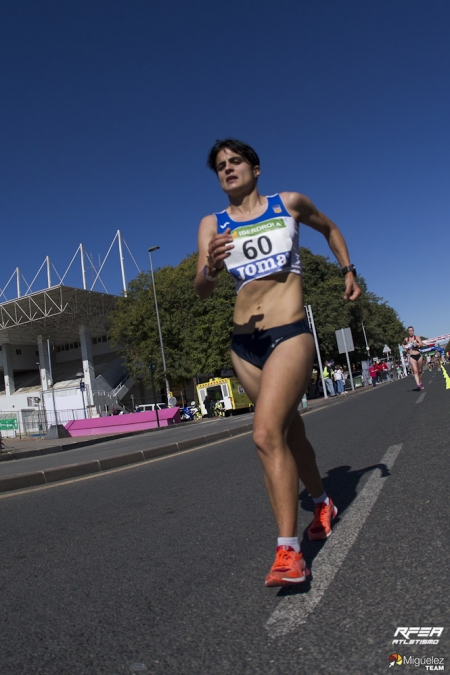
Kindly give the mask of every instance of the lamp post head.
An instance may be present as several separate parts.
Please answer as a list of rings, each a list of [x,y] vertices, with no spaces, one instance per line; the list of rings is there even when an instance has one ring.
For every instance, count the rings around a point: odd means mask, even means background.
[[[157,250],[159,250],[160,247],[158,246],[152,246],[154,247],[150,247],[148,250],[149,253],[153,252]]]

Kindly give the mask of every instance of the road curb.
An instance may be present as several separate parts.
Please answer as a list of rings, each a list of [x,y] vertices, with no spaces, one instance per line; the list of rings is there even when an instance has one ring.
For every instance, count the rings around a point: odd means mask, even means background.
[[[0,493],[23,489],[71,479],[128,465],[139,463],[152,459],[167,456],[188,450],[201,447],[207,444],[253,431],[253,423],[247,423],[238,427],[201,435],[196,438],[155,447],[140,451],[134,451],[97,460],[91,460],[79,463],[28,473],[18,474],[0,479]],[[152,430],[146,430],[122,434],[112,435],[73,443],[61,446],[56,446],[21,452],[21,457],[30,457],[50,454],[93,445],[108,441],[142,434]],[[302,413],[306,413],[348,400],[347,397],[337,397],[336,401],[333,397],[306,409],[298,409]],[[0,461],[19,459],[11,453],[0,455]],[[374,387],[365,387],[351,393],[360,393],[374,391]],[[163,427],[168,429],[173,427]]]
[[[118,434],[105,435],[100,437],[59,445],[49,446],[32,450],[0,452],[0,462],[47,455],[77,449],[102,443],[134,436],[173,428],[173,424],[168,426]],[[305,409],[299,408],[301,414],[312,412],[347,399],[343,396],[341,397],[330,397],[326,399],[322,399],[319,403],[313,403]],[[365,392],[375,389],[371,386],[359,388],[354,392],[346,392],[352,395]],[[228,433],[220,431],[214,434],[208,435],[208,439],[216,434],[217,440],[227,437]],[[213,438],[207,442],[212,442]]]
[[[23,489],[71,479],[120,467],[144,462],[150,459],[167,456],[188,450],[201,447],[207,444],[244,434],[252,431],[253,425],[248,423],[239,427],[203,435],[196,438],[138,451],[113,456],[97,460],[91,460],[74,464],[0,478],[0,493]]]

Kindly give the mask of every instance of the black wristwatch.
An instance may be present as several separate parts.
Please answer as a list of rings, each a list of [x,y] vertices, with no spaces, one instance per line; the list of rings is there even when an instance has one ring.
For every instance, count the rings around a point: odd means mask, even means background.
[[[356,277],[356,269],[354,265],[352,264],[345,267],[343,267],[341,271],[343,276],[345,277],[348,272],[352,272]]]

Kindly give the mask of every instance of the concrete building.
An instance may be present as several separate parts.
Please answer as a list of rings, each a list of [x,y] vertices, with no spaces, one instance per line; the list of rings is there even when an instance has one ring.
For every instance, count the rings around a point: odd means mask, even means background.
[[[0,430],[4,436],[13,436],[19,433],[44,433],[51,424],[63,424],[70,419],[97,416],[110,413],[114,406],[118,408],[135,383],[127,374],[117,353],[112,350],[108,338],[108,316],[118,296],[59,285],[12,300],[0,303],[0,388]]]
[[[56,270],[47,255],[30,285],[25,281],[17,267],[5,287],[0,289],[0,342],[0,432],[5,436],[45,434],[51,425],[64,425],[69,420],[112,414],[113,409],[125,407],[129,410],[140,404],[166,401],[160,389],[155,395],[129,376],[118,353],[112,349],[108,336],[108,317],[119,296],[108,293],[100,275],[116,241],[118,249],[122,292],[127,295],[124,254],[126,248],[139,273],[139,268],[118,229],[103,261],[95,267],[81,243],[64,274],[60,276],[58,285],[52,284],[52,270]],[[196,398],[194,383],[182,383],[173,386],[173,392],[181,405]],[[65,285],[64,280],[78,258],[80,263],[81,282],[78,288],[79,273],[75,274],[73,285]],[[41,271],[46,274],[46,288],[33,292],[32,288]],[[15,280],[14,299],[7,299],[6,291]],[[86,271],[87,265],[92,278],[89,289]],[[100,283],[105,292],[94,290]]]
[[[17,267],[4,288],[0,290],[0,326],[0,431],[5,437],[26,434],[45,433],[52,424],[63,424],[68,420],[111,414],[113,407],[120,407],[125,397],[130,394],[135,383],[125,371],[121,358],[111,347],[108,337],[108,317],[118,297],[107,292],[100,275],[116,240],[117,240],[123,292],[127,293],[124,262],[124,246],[130,251],[118,230],[98,271],[81,243],[61,278],[47,255],[31,284],[27,283]],[[63,283],[79,254],[81,275],[81,288]],[[32,288],[42,269],[46,271],[46,288],[33,292]],[[6,290],[14,278],[16,283],[15,299],[7,299]],[[94,273],[90,290],[87,283],[86,263]],[[51,284],[52,269],[59,275],[59,285]],[[94,290],[96,283],[102,284],[105,292]],[[22,292],[22,278],[26,284],[26,291]]]

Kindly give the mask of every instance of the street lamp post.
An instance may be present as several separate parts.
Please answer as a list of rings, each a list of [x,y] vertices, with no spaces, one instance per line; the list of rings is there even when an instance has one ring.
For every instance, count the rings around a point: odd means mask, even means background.
[[[154,380],[154,373],[156,369],[156,364],[154,363],[150,363],[148,367],[150,372],[153,394],[155,405],[155,411],[156,415],[157,427],[160,428],[159,414],[158,409],[158,405],[156,400],[156,396]]]
[[[367,340],[364,324],[361,321],[362,330],[363,328],[364,339],[365,339],[367,355],[368,359],[370,358],[370,349]]]
[[[159,250],[160,246],[153,246],[148,249],[149,255],[153,289],[154,293],[154,298],[158,329],[161,349],[162,358],[164,374],[165,382],[165,386],[167,399],[167,403],[169,404],[170,392],[170,388],[167,376],[167,372],[162,334],[158,308],[156,291],[153,268],[152,261],[152,252]]]

